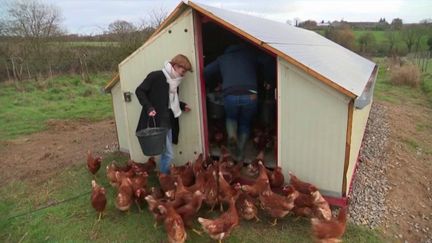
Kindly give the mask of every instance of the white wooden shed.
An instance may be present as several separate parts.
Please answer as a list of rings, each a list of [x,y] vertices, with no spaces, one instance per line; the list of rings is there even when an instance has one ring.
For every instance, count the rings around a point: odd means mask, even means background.
[[[187,74],[180,88],[180,98],[192,107],[192,111],[180,117],[180,134],[178,146],[174,146],[176,163],[183,163],[194,158],[199,154],[208,152],[208,142],[205,97],[205,84],[202,73],[204,63],[203,46],[203,26],[210,22],[253,44],[276,59],[277,85],[276,91],[277,107],[277,141],[276,156],[277,164],[282,167],[287,179],[290,170],[300,178],[317,185],[323,194],[334,204],[345,204],[353,176],[372,102],[372,97],[377,71],[376,64],[337,44],[314,32],[285,24],[188,1],[181,2],[156,31],[140,48],[119,64],[119,76],[107,84],[106,90],[111,91],[120,150],[129,153],[131,158],[136,161],[145,161],[146,157],[142,153],[135,131],[141,110],[141,106],[134,94],[136,88],[151,70],[160,70],[164,61],[179,53],[186,55],[191,61],[194,72]]]

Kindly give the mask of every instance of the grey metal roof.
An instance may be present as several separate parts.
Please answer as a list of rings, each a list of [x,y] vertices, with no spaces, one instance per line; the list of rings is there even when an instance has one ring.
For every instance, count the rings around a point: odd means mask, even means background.
[[[267,44],[321,75],[341,87],[357,96],[361,95],[375,67],[375,63],[335,43],[312,31],[296,27],[286,24],[262,18],[208,6],[200,3],[192,2],[211,14],[224,21]]]

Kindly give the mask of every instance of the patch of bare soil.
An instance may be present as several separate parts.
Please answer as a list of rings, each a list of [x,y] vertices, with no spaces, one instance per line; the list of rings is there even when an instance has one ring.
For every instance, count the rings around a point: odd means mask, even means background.
[[[387,212],[384,222],[381,228],[388,237],[396,242],[432,242],[432,126],[432,108],[415,104],[405,104],[401,105],[387,104],[389,124],[391,128],[391,132],[389,142],[387,149],[387,175],[390,188],[386,196]]]
[[[0,187],[14,180],[26,180],[36,183],[42,182],[66,167],[76,164],[86,164],[86,153],[89,148],[96,154],[100,154],[106,151],[113,151],[118,149],[114,119],[93,123],[89,121],[67,121],[51,120],[47,122],[49,129],[43,132],[37,133],[17,139],[0,143],[0,179]]]

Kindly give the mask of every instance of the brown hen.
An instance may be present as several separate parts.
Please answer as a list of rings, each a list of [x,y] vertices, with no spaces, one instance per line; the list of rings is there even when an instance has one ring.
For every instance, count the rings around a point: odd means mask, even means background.
[[[313,185],[309,183],[304,182],[299,179],[291,172],[289,172],[290,178],[290,185],[291,185],[298,191],[302,193],[309,194],[312,192],[319,190]]]
[[[260,221],[257,215],[258,211],[258,210],[255,204],[256,199],[253,198],[245,192],[240,192],[240,193],[237,200],[236,201],[236,207],[240,216],[245,219],[248,220],[255,218],[257,222]]]
[[[285,182],[283,173],[282,172],[282,168],[278,166],[277,168],[272,171],[267,170],[268,173],[267,174],[269,178],[271,188],[279,188],[283,186]]]
[[[252,185],[242,185],[242,190],[245,191],[250,195],[254,197],[258,197],[264,190],[266,190],[269,180],[267,174],[267,170],[264,166],[262,162],[263,161],[258,161],[259,174],[254,184]]]
[[[95,180],[92,180],[92,188],[91,203],[93,207],[99,214],[98,222],[99,220],[100,222],[103,213],[105,209],[107,202],[105,190],[103,187],[98,185]]]
[[[268,179],[266,182],[266,188],[263,192],[259,194],[259,199],[261,206],[271,217],[276,218],[272,224],[273,226],[277,224],[277,219],[285,217],[290,211],[294,206],[294,202],[295,198],[293,194],[286,197],[275,193],[271,190]]]
[[[222,239],[227,238],[231,233],[234,228],[239,224],[239,218],[237,210],[235,206],[235,198],[231,198],[228,210],[215,219],[207,219],[199,217],[198,220],[204,230],[212,239],[219,240],[220,243]]]
[[[210,211],[212,211],[218,202],[218,187],[216,170],[216,166],[211,165],[213,166],[209,166],[207,171],[206,172],[207,181],[206,181],[204,189],[205,199],[206,200],[204,200],[207,205],[211,207]]]
[[[181,166],[176,166],[172,164],[170,170],[171,174],[175,176],[180,176],[183,182],[184,186],[190,186],[194,184],[195,178],[193,169],[192,165],[190,161],[187,162],[187,163]]]
[[[175,188],[174,183],[176,180],[175,176],[162,173],[158,172],[158,176],[159,182],[161,189],[165,192],[176,189]]]
[[[116,199],[115,206],[121,211],[127,211],[129,210],[132,203],[134,194],[131,180],[127,177],[123,178],[120,186],[118,190],[118,194]]]
[[[201,173],[203,170],[203,166],[204,158],[202,152],[197,158],[193,164],[193,166],[192,166],[195,177],[197,177],[198,173]]]
[[[197,213],[201,207],[204,198],[204,194],[200,191],[196,191],[193,195],[191,200],[187,203],[177,208],[176,209],[177,213],[181,216],[186,226],[191,227],[192,225],[192,221],[194,217]]]
[[[341,208],[337,217],[333,217],[329,220],[321,220],[317,218],[311,218],[312,227],[312,231],[315,238],[317,242],[325,243],[336,242],[341,242],[341,238],[345,232],[347,217],[347,207]]]
[[[184,223],[181,217],[171,205],[167,204],[160,204],[162,205],[158,205],[158,209],[160,213],[160,214],[164,216],[164,224],[168,237],[168,242],[173,243],[180,243],[185,242],[186,238],[187,238],[187,234],[185,230]]]
[[[129,163],[132,167],[133,171],[134,169],[135,174],[140,174],[144,172],[145,172],[148,174],[153,173],[156,167],[156,162],[154,157],[150,157],[145,163],[138,163],[132,160],[129,161]]]
[[[89,172],[93,174],[93,176],[96,174],[99,169],[101,165],[102,159],[102,157],[94,157],[91,150],[88,150],[87,153],[87,167],[89,171]]]

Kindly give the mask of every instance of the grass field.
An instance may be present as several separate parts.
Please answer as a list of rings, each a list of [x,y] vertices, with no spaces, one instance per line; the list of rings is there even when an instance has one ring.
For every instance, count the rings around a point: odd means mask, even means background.
[[[6,140],[14,138],[20,135],[24,135],[43,130],[46,128],[46,122],[50,119],[86,119],[95,121],[105,119],[113,116],[110,94],[102,93],[101,89],[111,77],[105,74],[91,76],[92,83],[85,83],[80,80],[80,76],[75,75],[69,76],[61,76],[38,83],[33,81],[22,82],[19,86],[24,91],[18,91],[12,83],[0,83],[0,124],[0,140]]]
[[[18,181],[0,189],[1,198],[0,203],[0,241],[5,242],[17,242],[22,240],[36,242],[44,241],[59,242],[69,241],[80,242],[96,241],[101,242],[163,242],[167,239],[164,227],[153,228],[154,220],[144,204],[141,214],[134,204],[130,213],[122,213],[114,207],[115,191],[107,182],[105,174],[105,165],[114,159],[123,162],[128,158],[113,154],[104,160],[102,167],[96,176],[96,180],[107,188],[108,203],[105,215],[100,222],[96,221],[98,215],[91,206],[90,201],[91,176],[84,165],[70,168],[43,184],[38,186],[26,184]],[[273,227],[268,224],[272,220],[261,213],[261,223],[241,221],[240,225],[225,242],[312,242],[309,220],[304,219],[296,219],[290,216],[278,221],[278,225]],[[349,224],[344,237],[344,242],[381,242],[382,240],[378,232]],[[213,242],[207,235],[200,236],[188,229],[188,242]],[[208,212],[208,208],[203,208],[200,212],[199,216],[211,218],[217,216],[215,212]],[[154,174],[149,181],[149,185],[156,185]],[[199,225],[195,221],[195,228],[199,229]]]
[[[96,222],[97,214],[90,204],[90,193],[92,176],[88,172],[83,161],[80,165],[70,166],[49,180],[40,184],[32,184],[18,180],[0,188],[0,242],[39,242],[43,241],[60,242],[70,241],[77,242],[95,241],[100,242],[162,242],[166,240],[166,234],[163,225],[153,229],[154,220],[143,204],[144,211],[140,213],[134,204],[129,214],[118,211],[114,206],[115,192],[107,182],[105,174],[105,165],[114,160],[123,163],[129,158],[113,153],[105,155],[102,166],[95,179],[107,188],[108,203],[105,216],[101,222]],[[4,140],[13,138],[45,129],[45,121],[51,119],[80,119],[99,120],[112,117],[111,97],[103,93],[99,90],[111,76],[108,75],[94,75],[91,84],[81,82],[79,76],[62,76],[40,84],[24,83],[25,92],[17,92],[12,84],[0,84],[0,136]],[[309,220],[285,217],[275,228],[269,225],[270,218],[261,213],[261,222],[242,222],[226,242],[312,242]],[[375,59],[380,66],[374,97],[378,100],[400,105],[406,102],[432,106],[432,64],[427,73],[423,74],[423,82],[420,87],[394,86],[389,82],[385,59]],[[380,232],[349,224],[343,239],[346,242],[380,242],[387,241]],[[188,229],[188,242],[213,242],[207,235],[200,236]],[[411,139],[404,142],[415,149],[420,146],[426,151],[430,150],[422,141]],[[430,131],[430,123],[419,122],[416,126],[420,129]],[[208,213],[205,207],[199,215],[203,217],[215,217],[217,213]],[[158,185],[153,174],[149,181],[149,186]],[[424,104],[422,97],[426,94],[429,98],[430,103]],[[198,222],[194,227],[199,228]]]

